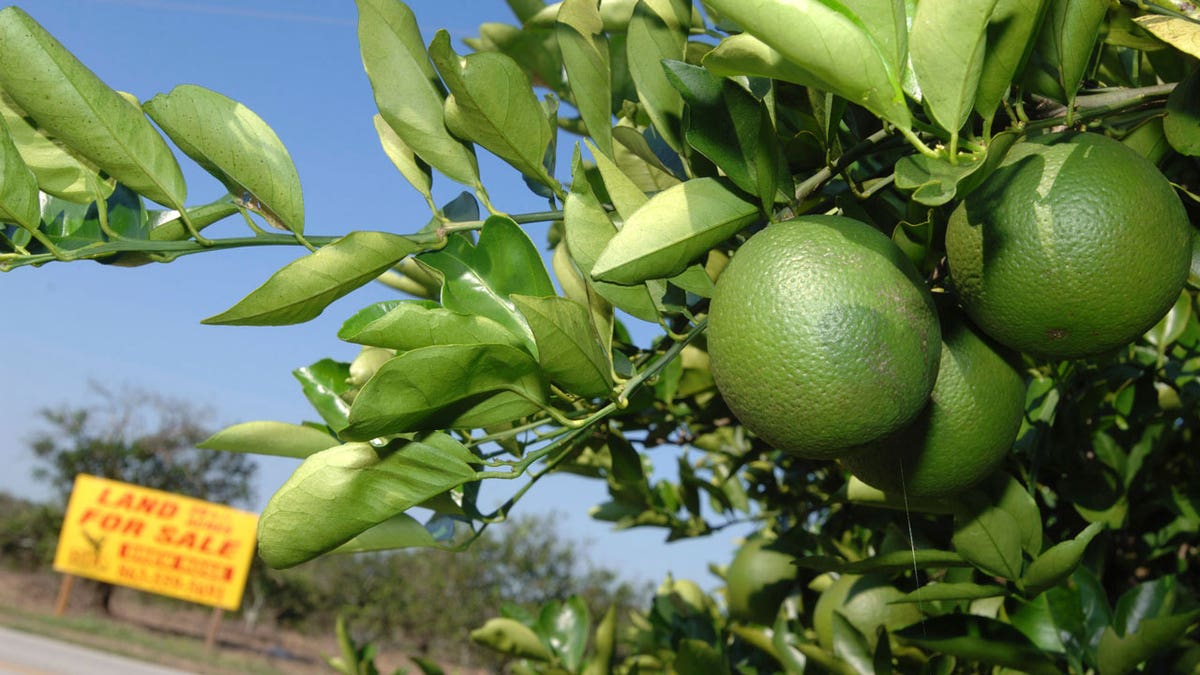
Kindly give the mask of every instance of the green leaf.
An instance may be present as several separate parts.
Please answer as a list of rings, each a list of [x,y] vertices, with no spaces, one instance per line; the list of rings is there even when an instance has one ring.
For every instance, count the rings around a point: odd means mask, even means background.
[[[931,157],[924,155],[910,155],[902,158],[895,163],[895,183],[897,188],[912,191],[912,198],[919,203],[929,206],[941,206],[956,198],[959,183],[984,166],[985,162],[977,157],[957,157],[955,164],[942,157]]]
[[[1192,316],[1192,299],[1190,293],[1185,289],[1172,307],[1162,319],[1144,335],[1146,341],[1159,349],[1160,353],[1166,353],[1170,346],[1182,337],[1191,322]],[[1126,477],[1126,486],[1128,487],[1130,476],[1127,472]]]
[[[472,186],[479,182],[478,166],[473,149],[450,134],[445,125],[443,107],[444,92],[428,56],[414,15],[406,5],[398,0],[356,0],[359,12],[358,36],[363,64],[374,92],[375,101],[382,117],[398,136],[424,161],[455,181]]]
[[[425,347],[403,353],[385,363],[359,392],[350,410],[349,424],[341,434],[348,439],[365,440],[391,434],[438,429],[482,427],[511,421],[537,412],[546,401],[545,387],[537,362],[525,351],[505,345],[485,344],[481,345],[445,345]]]
[[[679,130],[683,106],[682,98],[669,82],[661,66],[663,60],[682,60],[685,55],[686,39],[690,14],[673,0],[639,0],[629,23],[626,45],[629,69],[638,93],[638,102],[644,109],[662,138],[673,151],[682,152]]]
[[[565,0],[558,11],[555,33],[562,56],[575,107],[579,111],[590,137],[606,155],[612,156],[612,91],[608,42],[597,3],[592,0]]]
[[[584,140],[592,154],[611,202],[620,219],[627,220],[634,212],[648,201],[646,193],[635,184],[613,160],[603,154],[589,141]]]
[[[168,145],[139,108],[110,88],[24,11],[15,6],[0,10],[0,88],[47,132],[121,183],[157,202],[175,208],[182,208],[186,198],[186,185],[180,168]]]
[[[930,618],[916,625],[896,631],[893,635],[903,642],[952,656],[1015,669],[1033,675],[1055,675],[1061,672],[1058,667],[1019,631],[1009,625],[996,620],[980,616],[953,614]]]
[[[749,33],[740,33],[725,38],[702,58],[702,64],[712,75],[723,77],[752,76],[784,81],[824,90],[830,89],[830,85],[786,58],[779,52]]]
[[[1052,83],[1054,89],[1045,93],[1072,106],[1075,95],[1090,62],[1099,31],[1107,13],[1109,3],[1105,0],[1049,0],[1048,14],[1042,25],[1027,77],[1037,78],[1040,74],[1042,82]]]
[[[225,312],[203,320],[204,324],[237,325],[284,325],[301,323],[315,318],[331,303],[374,279],[408,255],[420,250],[421,246],[402,236],[376,231],[355,231],[308,255],[290,263],[271,276],[267,281]]]
[[[216,450],[290,457],[302,459],[321,451],[339,445],[339,441],[328,433],[306,426],[273,421],[256,421],[236,424],[219,431],[195,447]]]
[[[535,338],[526,321],[510,300],[512,294],[539,296],[554,295],[555,291],[539,252],[534,244],[518,225],[506,217],[494,216],[486,221],[480,231],[478,243],[473,246],[462,236],[453,236],[442,250],[420,256],[418,260],[442,275],[441,303],[447,309],[464,314],[475,314],[494,320],[522,339],[530,354],[537,355]]]
[[[489,619],[482,627],[471,631],[470,638],[473,642],[516,658],[529,659],[536,661],[550,662],[554,660],[554,655],[533,630],[516,620],[505,617],[497,617]]]
[[[1104,527],[1102,523],[1096,522],[1090,524],[1078,535],[1073,539],[1056,544],[1040,554],[1031,562],[1021,579],[1021,584],[1028,595],[1035,595],[1057,585],[1068,578],[1078,566],[1089,543]]]
[[[576,149],[573,164],[573,179],[570,191],[564,203],[564,235],[570,255],[584,277],[595,291],[613,305],[644,321],[653,322],[658,321],[658,310],[646,286],[624,286],[593,279],[592,272],[596,261],[605,247],[616,234],[617,230],[587,181],[578,149]],[[633,188],[644,204],[646,200],[642,193]],[[601,153],[593,149],[596,156],[603,157]],[[613,164],[611,171],[618,171]]]
[[[594,331],[588,308],[568,299],[556,296],[539,297],[514,295],[512,299],[531,327],[537,342],[539,363],[549,379],[557,383],[567,391],[586,398],[606,397],[612,390],[612,364],[610,355],[603,350],[600,338]]]
[[[863,482],[854,476],[849,477],[846,492],[847,498],[851,503],[918,513],[954,514],[962,505],[953,497],[915,497],[886,493]]]
[[[1138,664],[1170,648],[1184,635],[1200,615],[1200,609],[1189,613],[1144,619],[1137,630],[1120,637],[1111,627],[1106,629],[1101,638],[1097,653],[1100,675],[1122,675],[1133,671]]]
[[[1167,114],[1163,122],[1163,129],[1172,148],[1184,155],[1193,156],[1200,156],[1200,116],[1197,112],[1200,107],[1200,70],[1199,68],[1178,84],[1168,97],[1166,108]]]
[[[415,151],[399,136],[380,114],[375,114],[372,119],[382,147],[385,153],[406,180],[428,201],[432,204],[433,198],[431,193],[432,185],[432,176],[429,164],[416,155]]]
[[[894,573],[913,569],[957,567],[969,567],[970,563],[956,552],[929,549],[919,549],[914,552],[910,550],[899,550],[853,562],[822,556],[798,558],[795,564],[801,567],[822,572],[836,572],[845,574]]]
[[[1034,46],[1037,31],[1048,7],[1048,0],[998,0],[991,14],[986,31],[986,46],[982,68],[979,76],[974,105],[976,111],[990,124],[997,110],[1008,93],[1016,76],[1024,67]]]
[[[1195,57],[1200,59],[1200,29],[1194,21],[1186,18],[1147,13],[1132,19],[1140,26],[1159,39],[1185,54]]]
[[[435,302],[416,300],[398,300],[378,303],[361,310],[345,322],[337,334],[339,338],[354,343],[405,351],[433,345],[468,344],[503,344],[523,348],[524,344],[519,336],[495,321],[480,315],[459,313],[442,307]]]
[[[676,651],[674,664],[674,672],[683,673],[703,673],[707,675],[725,675],[729,673],[729,667],[726,658],[714,645],[704,640],[693,638],[686,638],[680,641]]]
[[[1012,580],[1019,579],[1022,562],[1022,539],[1020,526],[1008,512],[997,507],[977,505],[974,509],[955,515],[955,529],[952,539],[955,549],[961,556],[986,573]]]
[[[276,134],[258,115],[242,104],[216,92],[194,85],[179,85],[167,94],[158,94],[142,107],[181,150],[217,179],[249,209],[258,213],[272,226],[299,233],[304,230],[304,208],[299,176],[288,152]]]
[[[1020,527],[1022,549],[1030,555],[1035,556],[1042,551],[1042,527],[1041,512],[1034,498],[1020,481],[1004,473],[1000,472],[995,474],[982,486],[990,497],[994,506],[1008,513]]]
[[[921,587],[890,603],[918,603],[948,601],[960,601],[1005,596],[1008,591],[1002,586],[991,584],[979,584],[967,582],[934,582]]]
[[[545,637],[546,641],[568,671],[576,672],[582,662],[590,625],[590,613],[581,596],[573,595],[563,602],[553,601],[544,606],[537,623],[538,632]]]
[[[400,513],[365,530],[331,551],[338,554],[380,551],[388,551],[405,548],[432,548],[438,546],[438,542],[424,525],[406,513]]]
[[[277,568],[289,567],[312,559],[345,543],[355,536],[426,500],[474,478],[473,464],[479,461],[464,446],[445,434],[437,433],[416,440],[398,439],[381,448],[365,443],[349,443],[320,452],[306,459],[269,501],[259,518],[259,554],[268,565]]]
[[[94,201],[98,196],[106,198],[113,188],[110,182],[102,180],[96,169],[85,164],[39,131],[9,97],[0,90],[0,114],[14,143],[24,162],[36,177],[38,188],[43,192],[72,202],[83,203]]]
[[[765,210],[771,211],[780,188],[790,193],[790,175],[769,113],[765,106],[743,87],[729,79],[717,78],[703,68],[676,61],[666,61],[663,65],[673,85],[679,90],[688,106],[686,137],[689,144],[716,164],[732,182],[744,191],[758,196]]]
[[[909,44],[912,66],[921,88],[922,98],[935,121],[955,138],[974,107],[979,79],[983,68],[986,41],[984,33],[997,0],[966,2],[959,0],[924,0],[917,5],[909,38]]]
[[[842,612],[835,610],[832,614],[832,624],[833,652],[836,657],[850,666],[856,673],[874,673],[874,661],[872,651],[866,636],[855,627],[845,616]]]
[[[16,223],[30,232],[38,231],[41,223],[38,185],[36,177],[23,160],[9,133],[7,124],[0,117],[0,221]]]
[[[345,396],[350,392],[350,364],[329,359],[323,359],[313,364],[294,370],[293,375],[301,384],[304,395],[325,422],[335,430],[342,430],[347,424],[349,405]]]
[[[558,184],[547,172],[542,162],[554,133],[524,71],[508,55],[492,52],[475,53],[463,58],[453,51],[448,32],[441,30],[435,36],[430,46],[430,55],[451,93],[444,105],[446,127],[456,136],[477,143],[495,154],[526,175],[551,188]]]
[[[904,129],[911,127],[911,118],[901,85],[902,64],[895,61],[897,53],[888,48],[886,54],[861,19],[841,4],[819,0],[795,0],[786,4],[770,0],[710,0],[709,5],[738,24],[789,60],[814,76],[824,89],[863,106],[877,115]]]
[[[715,179],[701,178],[691,180],[657,194],[629,217],[621,231],[611,240],[597,260],[592,272],[595,278],[616,283],[633,284],[650,279],[670,277],[680,273],[711,248],[732,236],[760,217],[757,207],[743,200]]]

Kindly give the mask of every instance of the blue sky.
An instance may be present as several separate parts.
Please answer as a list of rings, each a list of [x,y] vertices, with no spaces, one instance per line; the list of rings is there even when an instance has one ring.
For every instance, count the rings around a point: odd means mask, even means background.
[[[29,479],[28,439],[38,428],[34,412],[42,407],[85,403],[90,379],[118,390],[127,384],[212,407],[217,425],[264,418],[293,422],[315,418],[290,372],[324,357],[351,360],[357,348],[335,339],[341,321],[362,305],[396,296],[380,286],[371,286],[336,303],[315,320],[298,326],[267,328],[203,326],[198,322],[229,307],[303,250],[288,248],[230,251],[186,257],[172,264],[123,269],[87,262],[20,269],[0,276],[6,306],[0,330],[5,352],[0,371],[5,386],[0,394],[0,460],[0,489],[39,498],[47,495]],[[413,232],[428,220],[428,209],[382,153],[370,118],[376,111],[355,40],[355,3],[347,0],[38,0],[19,4],[110,85],[145,100],[182,82],[203,85],[240,101],[264,118],[288,147],[303,182],[308,234],[337,235],[356,229]],[[539,484],[521,502],[517,513],[561,512],[564,532],[591,543],[587,552],[596,563],[621,569],[627,576],[658,582],[669,572],[711,588],[720,583],[705,570],[708,561],[727,563],[736,540],[746,529],[728,529],[706,539],[664,544],[659,529],[616,533],[587,517],[588,507],[605,500],[602,482],[554,476]],[[410,0],[427,42],[438,28],[448,29],[458,49],[481,23],[514,21],[502,0]],[[509,213],[543,210],[545,201],[530,194],[514,171],[490,157],[481,156],[481,169],[493,203]],[[291,473],[294,461],[260,457],[259,507]],[[225,190],[179,155],[189,182],[189,203],[198,204],[219,197]],[[462,190],[448,179],[435,177],[435,197],[442,204]],[[246,230],[232,220],[209,231],[213,236],[241,236]],[[662,449],[651,458],[662,467],[674,465],[673,450]],[[544,244],[544,230],[533,230],[534,242]],[[560,148],[569,153],[572,140],[563,135]]]

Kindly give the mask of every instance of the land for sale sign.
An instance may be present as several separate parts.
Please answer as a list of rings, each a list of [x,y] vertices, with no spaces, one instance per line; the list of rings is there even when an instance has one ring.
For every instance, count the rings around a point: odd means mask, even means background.
[[[57,571],[231,610],[239,607],[255,546],[257,515],[214,503],[80,473],[76,479],[62,527],[54,565]]]

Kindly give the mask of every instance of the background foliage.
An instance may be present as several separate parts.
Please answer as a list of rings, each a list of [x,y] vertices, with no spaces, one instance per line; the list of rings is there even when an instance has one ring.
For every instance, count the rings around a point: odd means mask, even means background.
[[[1196,277],[1166,318],[1137,342],[1097,358],[1064,362],[1024,359],[1028,385],[1025,421],[1004,469],[978,489],[952,499],[900,502],[849,479],[838,466],[774,452],[736,423],[713,385],[705,349],[705,314],[714,279],[747,235],[797,214],[839,212],[871,224],[894,238],[938,294],[950,294],[942,241],[948,211],[983,181],[1019,136],[1072,127],[1112,135],[1156,162],[1195,216],[1200,125],[1195,115],[1197,17],[1189,4],[1059,0],[772,2],[768,0],[511,1],[514,25],[486,24],[463,56],[442,31],[427,41],[399,0],[360,0],[359,39],[380,114],[375,122],[384,152],[431,206],[430,224],[419,232],[360,231],[335,239],[306,232],[297,173],[267,122],[216,92],[187,85],[138,103],[107,87],[19,8],[0,11],[0,87],[3,97],[0,267],[9,268],[80,259],[130,266],[238,246],[296,244],[312,249],[207,324],[280,325],[310,320],[333,301],[376,279],[402,294],[349,316],[337,337],[364,347],[352,363],[315,358],[295,372],[319,419],[303,423],[260,421],[231,426],[203,442],[204,447],[300,457],[305,462],[263,510],[260,555],[272,567],[294,566],[331,551],[479,547],[490,524],[506,520],[524,493],[551,471],[570,471],[606,482],[611,498],[593,514],[620,527],[660,527],[668,538],[699,537],[749,519],[796,561],[796,575],[773,621],[745,620],[683,580],[663,583],[645,613],[603,612],[580,599],[552,599],[538,611],[510,606],[472,633],[473,639],[511,657],[517,672],[974,672],[997,667],[1027,672],[1194,671],[1200,658],[1194,630],[1200,494],[1196,492],[1197,358]],[[479,180],[478,151],[503,158],[548,205],[543,213],[507,214]],[[866,575],[873,587],[893,585],[893,609],[856,623],[853,595],[823,615],[818,601],[840,576]],[[230,190],[211,205],[186,206],[186,185],[167,139]],[[659,478],[646,451],[665,444],[687,447],[672,479]],[[252,230],[250,237],[207,239],[201,231],[215,220],[238,214]],[[434,171],[471,190],[441,207],[430,196]],[[887,623],[896,603],[916,605],[921,620],[906,626]],[[551,222],[545,257],[522,226]],[[479,495],[511,480],[515,486],[494,510]],[[556,166],[557,144],[578,137],[570,166]],[[629,327],[658,326],[650,341]]]

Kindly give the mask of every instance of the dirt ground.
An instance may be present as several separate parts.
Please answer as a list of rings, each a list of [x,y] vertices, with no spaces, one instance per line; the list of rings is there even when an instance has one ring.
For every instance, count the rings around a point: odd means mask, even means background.
[[[209,608],[172,602],[158,602],[130,589],[116,588],[111,603],[112,619],[148,636],[148,642],[169,638],[182,639],[201,647],[197,657],[193,660],[180,655],[170,655],[126,641],[83,631],[48,632],[56,637],[186,670],[204,673],[261,672],[294,673],[300,675],[334,672],[323,656],[338,654],[338,649],[333,635],[309,635],[263,626],[251,629],[239,618],[224,618],[217,632],[216,649],[224,658],[205,657],[202,647],[213,611]],[[21,622],[11,618],[23,614],[27,620],[53,616],[62,576],[56,574],[17,572],[0,568],[0,616],[0,622],[20,628]],[[92,590],[86,581],[78,580],[73,589],[66,617],[101,616],[91,605]],[[381,673],[392,673],[398,668],[410,668],[410,672],[420,672],[399,654],[390,654],[384,648],[375,659]],[[447,667],[446,673],[470,672]],[[235,660],[242,665],[228,665]]]

